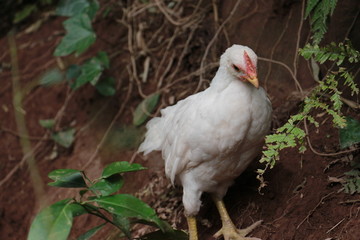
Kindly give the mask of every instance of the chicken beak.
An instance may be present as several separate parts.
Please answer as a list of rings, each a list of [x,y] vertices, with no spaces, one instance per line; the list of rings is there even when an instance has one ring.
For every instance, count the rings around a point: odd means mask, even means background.
[[[259,82],[257,77],[256,75],[254,76],[246,76],[245,79],[258,89],[259,87]]]

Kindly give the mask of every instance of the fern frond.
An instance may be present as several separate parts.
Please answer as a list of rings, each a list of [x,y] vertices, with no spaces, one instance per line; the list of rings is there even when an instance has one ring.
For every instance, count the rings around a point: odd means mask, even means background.
[[[310,13],[316,6],[321,0],[308,0],[305,12],[305,20],[309,15]]]
[[[326,22],[329,16],[331,16],[333,13],[337,3],[337,0],[308,0],[307,5],[305,12],[305,18],[306,18],[310,16],[311,31],[313,32],[312,40],[313,38],[313,44],[319,44],[327,30]]]
[[[338,66],[342,64],[346,58],[350,63],[356,63],[360,61],[360,55],[359,51],[355,50],[352,46],[351,41],[347,40],[343,43],[337,44],[333,42],[323,47],[320,47],[316,44],[312,45],[307,43],[303,48],[299,50],[301,56],[308,60],[311,58],[315,58],[313,59],[321,64],[327,61],[335,61]]]
[[[359,94],[359,89],[357,85],[354,80],[354,76],[344,68],[339,68],[339,71],[340,77],[344,79],[344,84],[351,88],[351,95],[358,94]]]

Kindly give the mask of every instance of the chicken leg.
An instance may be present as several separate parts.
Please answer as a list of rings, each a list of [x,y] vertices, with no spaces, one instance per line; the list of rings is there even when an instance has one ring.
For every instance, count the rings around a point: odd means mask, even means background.
[[[222,222],[222,228],[213,236],[216,238],[220,237],[222,234],[225,240],[262,240],[258,238],[245,237],[248,235],[248,234],[261,224],[261,220],[256,222],[248,227],[244,229],[237,229],[234,224],[231,220],[224,204],[222,200],[215,197],[213,197],[213,199],[219,212]]]
[[[197,231],[196,218],[193,216],[188,216],[187,218],[189,234],[189,240],[198,240],[198,235]]]

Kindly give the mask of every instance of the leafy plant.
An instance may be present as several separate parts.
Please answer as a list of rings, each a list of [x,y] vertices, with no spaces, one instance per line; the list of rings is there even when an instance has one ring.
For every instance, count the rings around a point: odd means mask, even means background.
[[[51,135],[51,139],[53,140],[60,145],[66,148],[69,148],[73,143],[75,139],[75,134],[76,130],[73,128],[68,128],[62,131],[54,131],[53,128],[55,124],[55,123],[54,119],[42,119],[44,120],[39,120],[39,124],[43,127],[50,130],[52,132]]]
[[[104,222],[81,235],[78,239],[88,239],[92,236],[104,226],[110,224],[119,229],[129,239],[131,239],[131,226],[136,223],[145,224],[158,227],[160,231],[145,235],[142,239],[159,239],[186,239],[186,234],[180,231],[175,231],[165,222],[158,217],[153,209],[139,199],[129,194],[115,194],[124,184],[124,180],[121,174],[146,169],[139,164],[131,164],[127,162],[114,162],[105,167],[99,179],[91,180],[86,176],[85,172],[73,169],[60,169],[50,172],[48,176],[54,181],[48,184],[51,186],[65,188],[76,188],[80,189],[78,195],[71,199],[66,199],[59,201],[40,211],[33,221],[28,236],[28,240],[54,239],[59,240],[68,238],[75,217],[85,214],[90,214],[101,218]]]
[[[345,192],[349,194],[360,193],[360,163],[354,161],[353,163],[352,161],[352,170],[349,171],[344,173],[345,175],[344,181],[342,183],[343,187]]]
[[[312,28],[311,30],[313,33],[312,40],[313,38],[313,44],[319,44],[327,30],[327,24],[326,24],[328,17],[332,15],[336,6],[337,2],[337,0],[308,0],[305,12],[305,18],[309,17],[310,15],[310,23]]]
[[[264,169],[257,169],[258,177],[261,183],[260,187],[266,186],[263,175],[268,168],[273,168],[279,158],[280,150],[291,147],[298,147],[299,152],[302,153],[306,150],[305,140],[306,134],[304,130],[299,126],[302,121],[306,121],[318,127],[320,126],[313,113],[315,109],[320,109],[326,112],[332,119],[334,126],[341,129],[346,127],[346,119],[341,110],[343,105],[340,87],[340,83],[350,88],[352,94],[359,94],[359,89],[354,80],[354,76],[343,66],[343,62],[356,63],[360,61],[360,53],[353,48],[349,40],[339,44],[333,43],[321,47],[318,45],[326,31],[326,22],[327,16],[333,12],[337,1],[325,0],[309,0],[307,6],[305,16],[313,15],[310,22],[313,30],[313,44],[306,44],[303,49],[300,49],[299,54],[308,60],[311,60],[314,72],[314,78],[318,83],[304,99],[302,107],[298,114],[291,116],[288,121],[273,134],[267,136],[265,140],[266,146],[260,162],[265,164]],[[337,69],[329,72],[323,79],[319,79],[315,70],[319,68],[317,64],[322,64],[328,61],[334,62]]]
[[[339,133],[340,137],[340,147],[343,149],[351,146],[355,144],[360,143],[360,122],[355,119],[351,118],[352,117],[348,117],[346,118],[347,126],[341,129],[340,129]]]
[[[156,93],[154,94],[153,94],[144,99],[137,107],[134,112],[133,117],[133,124],[136,126],[138,126],[144,123],[148,118],[152,112],[155,108],[159,100],[160,94]]]
[[[63,24],[67,32],[57,47],[54,52],[54,56],[66,56],[74,53],[77,56],[83,53],[96,42],[96,34],[93,29],[92,22],[94,19],[99,8],[99,3],[95,0],[76,0],[72,1],[68,0],[61,0],[56,10],[56,15],[70,17]],[[71,80],[71,88],[75,90],[87,83],[91,83],[97,89],[99,93],[105,96],[110,96],[115,94],[115,81],[112,77],[101,78],[105,69],[109,69],[110,62],[107,53],[102,51],[99,51],[96,56],[90,58],[81,65],[70,65],[67,71],[66,78]]]

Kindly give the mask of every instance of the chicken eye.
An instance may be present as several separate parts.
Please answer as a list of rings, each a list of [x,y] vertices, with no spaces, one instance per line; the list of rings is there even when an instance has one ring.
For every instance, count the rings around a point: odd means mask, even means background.
[[[233,64],[232,66],[235,71],[237,72],[241,72],[241,71],[237,66]]]

